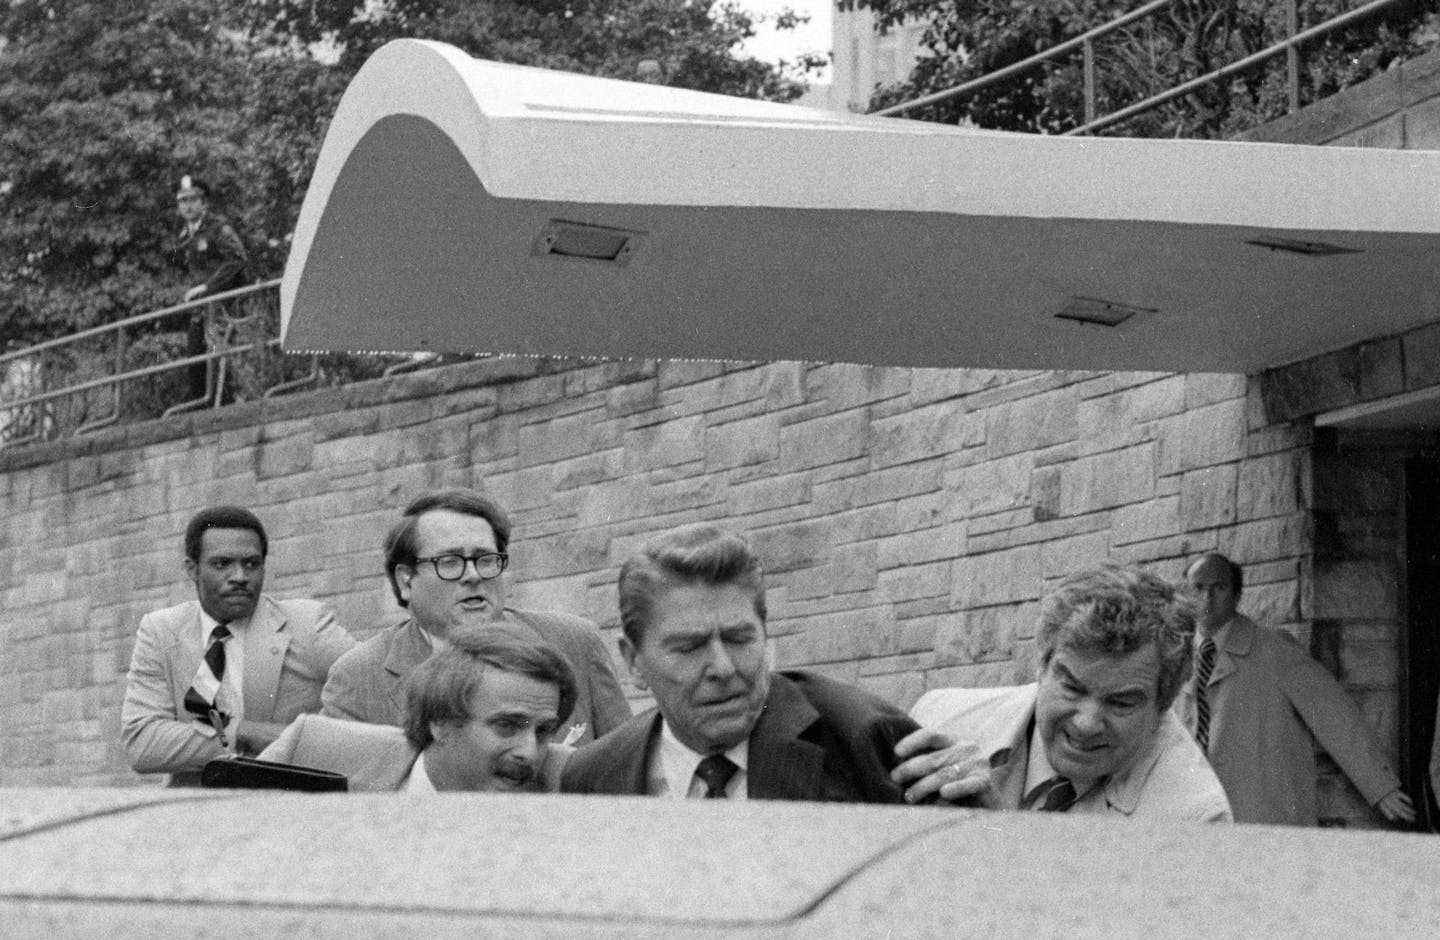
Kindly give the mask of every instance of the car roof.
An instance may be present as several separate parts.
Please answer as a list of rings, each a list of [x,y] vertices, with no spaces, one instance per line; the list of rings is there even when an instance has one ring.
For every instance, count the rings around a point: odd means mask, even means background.
[[[904,807],[567,796],[306,794],[168,790],[0,790],[0,924],[12,935],[123,936],[188,934],[226,936],[657,936],[832,937],[845,936],[1167,936],[1202,932],[1221,936],[1428,935],[1440,920],[1440,840],[1400,834],[1178,824],[1160,829],[1113,819]]]

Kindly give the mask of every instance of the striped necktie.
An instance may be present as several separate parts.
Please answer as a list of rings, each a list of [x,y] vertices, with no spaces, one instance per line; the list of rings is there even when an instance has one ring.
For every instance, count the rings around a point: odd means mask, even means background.
[[[226,623],[220,623],[212,630],[208,645],[191,686],[184,695],[184,708],[204,721],[211,722],[211,711],[216,710],[216,701],[224,675],[226,661],[224,640],[232,635]],[[217,711],[223,724],[229,717]]]
[[[1051,812],[1067,812],[1077,799],[1077,793],[1073,784],[1069,779],[1058,775],[1043,782],[1036,787],[1036,792],[1032,797],[1032,806],[1036,811]],[[1039,791],[1044,790],[1043,800],[1039,796]]]
[[[1214,668],[1217,650],[1213,639],[1207,638],[1201,644],[1195,679],[1195,697],[1196,719],[1195,738],[1201,749],[1208,753],[1210,713],[1207,687]]]
[[[703,797],[707,799],[727,798],[726,787],[731,779],[738,770],[738,766],[723,754],[715,754],[705,758],[698,764],[695,773],[706,785],[707,789]]]

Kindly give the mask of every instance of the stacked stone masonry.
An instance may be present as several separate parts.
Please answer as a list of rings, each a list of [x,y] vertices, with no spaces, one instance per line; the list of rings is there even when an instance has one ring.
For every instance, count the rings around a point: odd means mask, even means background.
[[[118,744],[118,713],[134,630],[142,613],[194,595],[181,570],[181,531],[190,514],[207,503],[234,502],[254,507],[273,535],[268,587],[276,595],[326,598],[359,637],[400,616],[383,581],[379,542],[400,506],[421,489],[446,485],[482,486],[513,510],[516,525],[511,587],[518,603],[581,613],[601,623],[613,645],[617,565],[644,539],[679,523],[719,519],[750,534],[768,564],[772,654],[777,665],[812,667],[871,689],[905,707],[931,687],[1026,682],[1035,670],[1034,625],[1040,594],[1068,571],[1109,558],[1143,562],[1174,578],[1196,552],[1219,548],[1246,564],[1251,578],[1246,608],[1265,622],[1308,632],[1310,433],[1304,426],[1265,423],[1258,393],[1243,376],[922,370],[791,363],[605,362],[497,359],[102,433],[91,438],[0,452],[0,496],[8,517],[0,543],[0,587],[6,612],[0,636],[0,785],[134,783]],[[1369,633],[1355,650],[1338,638],[1362,679],[1371,721],[1394,744],[1394,654]],[[1335,814],[1362,815],[1343,785],[1333,796]]]

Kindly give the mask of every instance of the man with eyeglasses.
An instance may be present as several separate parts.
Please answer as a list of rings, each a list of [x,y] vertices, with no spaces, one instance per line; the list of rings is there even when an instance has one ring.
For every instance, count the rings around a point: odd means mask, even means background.
[[[385,541],[386,574],[396,600],[411,616],[360,644],[336,663],[324,688],[322,715],[401,727],[404,708],[404,679],[437,649],[443,649],[452,629],[504,622],[558,648],[574,670],[578,693],[568,729],[560,737],[571,745],[595,739],[630,718],[630,708],[619,685],[610,656],[595,625],[584,618],[554,612],[507,608],[504,578],[511,527],[508,515],[493,499],[469,489],[448,489],[424,494],[411,501]]]
[[[355,644],[328,606],[313,600],[279,600],[262,593],[269,542],[256,515],[237,506],[217,506],[202,510],[189,521],[184,538],[185,570],[196,587],[197,599],[144,615],[139,624],[121,712],[121,736],[132,767],[139,773],[171,773],[170,786],[197,786],[205,763],[228,754],[255,755],[265,748],[300,714],[319,711],[322,686],[332,665]]]

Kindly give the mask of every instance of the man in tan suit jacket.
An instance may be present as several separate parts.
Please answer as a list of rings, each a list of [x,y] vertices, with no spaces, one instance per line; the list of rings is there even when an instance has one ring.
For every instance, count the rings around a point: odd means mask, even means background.
[[[121,712],[121,735],[132,766],[139,773],[171,773],[170,785],[199,785],[199,771],[210,760],[231,753],[251,756],[266,747],[298,714],[320,710],[320,693],[332,664],[355,644],[328,606],[312,600],[276,600],[262,593],[268,543],[260,521],[245,509],[221,506],[203,510],[188,523],[185,541],[185,569],[196,585],[198,599],[147,614],[140,621]],[[185,700],[218,624],[224,624],[230,635],[221,642],[227,658],[216,703],[224,731],[186,709]]]
[[[922,697],[910,714],[925,727],[896,747],[905,761],[894,772],[912,800],[936,795],[945,800],[972,794],[978,769],[994,808],[1103,814],[1140,820],[1230,822],[1230,807],[1219,781],[1169,708],[1189,667],[1195,608],[1183,592],[1143,569],[1111,565],[1069,576],[1043,599],[1036,643],[1041,659],[1039,682],[1027,686],[933,691]],[[913,756],[921,745],[944,748],[934,754]]]
[[[293,764],[345,774],[351,791],[396,791],[427,793],[457,790],[505,792],[557,790],[560,770],[570,748],[550,743],[557,729],[569,718],[576,699],[575,681],[567,660],[554,647],[502,626],[458,628],[450,634],[448,644],[410,673],[407,677],[403,728],[303,714],[259,757],[264,760]]]
[[[1204,689],[1209,721],[1204,733],[1207,754],[1229,796],[1237,822],[1314,826],[1318,818],[1315,748],[1318,741],[1364,797],[1387,821],[1409,823],[1415,819],[1413,804],[1372,744],[1372,735],[1355,705],[1334,678],[1284,631],[1262,628],[1236,610],[1243,586],[1241,568],[1222,554],[1207,554],[1192,564],[1187,576],[1201,603],[1197,642],[1197,674],[1206,639],[1214,644],[1213,666]],[[1191,675],[1175,706],[1192,735],[1200,732],[1195,675]]]

